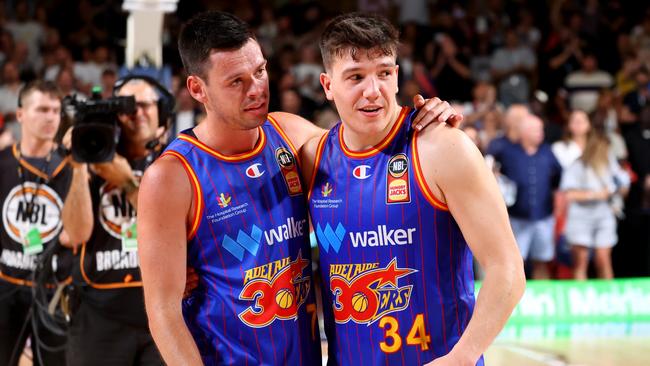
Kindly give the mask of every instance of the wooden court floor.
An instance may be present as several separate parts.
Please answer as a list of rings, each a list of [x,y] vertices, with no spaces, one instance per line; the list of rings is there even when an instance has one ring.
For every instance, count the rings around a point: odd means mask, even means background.
[[[622,337],[620,338],[573,339],[537,340],[533,342],[520,341],[503,341],[497,340],[489,349],[485,355],[486,365],[505,366],[602,366],[650,366],[650,337]]]
[[[491,366],[650,366],[650,337],[621,337],[617,338],[577,339],[538,340],[529,342],[524,341],[498,340],[488,349],[484,356],[486,365]],[[323,355],[327,355],[326,345],[323,341]],[[326,365],[325,358],[322,365]]]

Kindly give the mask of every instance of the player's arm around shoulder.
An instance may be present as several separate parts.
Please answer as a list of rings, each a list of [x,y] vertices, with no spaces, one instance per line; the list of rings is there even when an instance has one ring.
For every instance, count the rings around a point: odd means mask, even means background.
[[[432,365],[445,364],[445,358],[455,364],[474,365],[480,356],[487,348],[502,329],[515,306],[523,294],[525,283],[522,259],[516,244],[509,222],[506,208],[493,175],[489,170],[476,146],[462,131],[445,125],[438,125],[424,130],[419,137],[417,143],[421,165],[424,177],[433,194],[446,205],[458,224],[471,250],[486,274],[471,320],[461,338],[449,355],[434,361]]]
[[[311,139],[315,137],[319,137],[326,133],[326,130],[322,129],[311,122],[297,115],[285,112],[272,112],[268,115],[274,119],[285,133],[298,152],[300,151],[302,146]]]
[[[193,206],[192,197],[192,187],[180,160],[172,156],[163,156],[147,169],[141,183],[138,198],[138,248],[145,298],[145,303],[151,331],[154,339],[166,363],[170,365],[202,364],[199,352],[186,326],[182,315],[181,302],[186,282],[187,234],[187,221]]]

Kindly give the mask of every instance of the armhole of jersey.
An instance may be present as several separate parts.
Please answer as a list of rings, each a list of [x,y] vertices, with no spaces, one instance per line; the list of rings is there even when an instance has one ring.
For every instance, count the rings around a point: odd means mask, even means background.
[[[91,280],[88,276],[85,270],[85,259],[87,242],[83,242],[80,257],[80,270],[83,280],[90,286],[94,288],[102,290],[107,289],[116,289],[125,288],[142,287],[142,281],[137,281],[131,282],[126,280],[121,283],[116,282],[110,283],[96,283]],[[132,275],[128,274],[127,277]]]
[[[192,224],[188,233],[187,238],[188,241],[192,240],[196,234],[200,223],[204,207],[203,196],[200,184],[196,175],[189,163],[184,156],[177,152],[172,150],[168,150],[160,156],[164,156],[168,155],[177,158],[181,163],[187,175],[192,187],[193,193],[193,199],[195,203],[195,208],[191,220]]]
[[[293,153],[298,166],[300,169],[300,165],[301,165],[297,150],[293,144],[279,124],[272,116],[268,115],[267,118],[269,122],[273,125],[276,130],[281,136],[282,138],[289,147],[292,152]]]
[[[317,172],[318,168],[319,168],[321,159],[322,159],[322,155],[324,150],[325,142],[329,134],[325,133],[321,138],[318,145],[313,165],[313,169],[311,173],[311,178],[309,184],[307,198],[307,203],[309,203],[314,185]]]
[[[413,157],[413,163],[415,174],[416,180],[420,190],[423,194],[429,203],[436,208],[442,210],[447,211],[449,210],[446,204],[437,199],[428,186],[424,177],[420,164],[419,153],[418,154],[417,143],[418,131],[415,131],[412,140],[411,138]]]

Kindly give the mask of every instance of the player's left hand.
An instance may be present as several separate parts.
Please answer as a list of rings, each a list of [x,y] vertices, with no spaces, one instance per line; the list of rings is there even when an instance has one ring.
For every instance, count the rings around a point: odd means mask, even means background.
[[[422,96],[418,94],[413,99],[413,103],[418,112],[413,120],[412,124],[417,130],[421,130],[431,123],[444,122],[454,127],[459,127],[463,119],[463,115],[455,111],[448,102],[443,101],[436,97],[425,100]]]

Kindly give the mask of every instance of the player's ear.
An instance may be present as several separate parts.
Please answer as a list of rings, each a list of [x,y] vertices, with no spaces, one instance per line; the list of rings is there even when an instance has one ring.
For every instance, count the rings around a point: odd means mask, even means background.
[[[328,73],[321,73],[320,76],[320,82],[324,90],[327,99],[331,101],[333,100],[333,98],[331,90],[331,79]]]
[[[207,88],[204,81],[199,77],[195,75],[191,75],[187,77],[186,86],[190,94],[194,99],[203,104],[207,102],[206,90]]]

